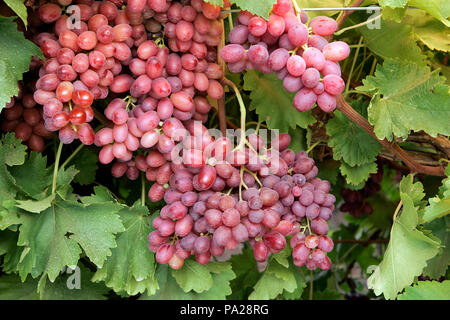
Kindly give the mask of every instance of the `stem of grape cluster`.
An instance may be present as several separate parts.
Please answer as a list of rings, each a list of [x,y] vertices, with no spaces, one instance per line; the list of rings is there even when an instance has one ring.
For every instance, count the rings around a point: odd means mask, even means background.
[[[359,46],[356,49],[356,53],[355,53],[351,68],[349,73],[348,78],[346,85],[345,91],[346,93],[349,89],[351,81],[352,74],[359,54],[360,48]],[[363,40],[363,39],[362,35],[359,40],[359,45],[361,44]]]
[[[301,10],[298,5],[296,1],[297,0],[292,0],[292,3],[294,7],[294,9],[298,18],[300,19]]]
[[[74,151],[65,161],[60,167],[60,168],[64,168],[78,153],[82,150],[85,145],[84,144],[80,144]]]
[[[145,175],[143,174],[141,174],[141,206],[143,206],[144,208],[145,204],[146,197],[145,190]]]
[[[310,270],[310,285],[309,296],[309,300],[313,300],[313,270]]]
[[[238,145],[233,151],[239,150],[243,148],[245,144],[246,140],[246,108],[242,97],[237,87],[233,82],[228,79],[224,78],[222,81],[233,89],[235,93],[239,103],[241,116],[241,138]]]
[[[59,167],[59,163],[62,151],[63,144],[61,141],[60,143],[56,154],[55,161],[53,176],[52,189],[52,194],[54,194],[56,190],[57,180],[58,173]]]
[[[380,12],[380,14],[373,18],[369,19],[366,21],[346,28],[344,28],[334,33],[336,36],[340,35],[349,30],[356,29],[354,28],[359,28],[359,27],[367,25],[380,18],[382,14]]]

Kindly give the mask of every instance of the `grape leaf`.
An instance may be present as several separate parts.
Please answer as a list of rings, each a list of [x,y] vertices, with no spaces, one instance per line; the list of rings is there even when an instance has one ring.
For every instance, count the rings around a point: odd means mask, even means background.
[[[90,260],[98,267],[102,266],[107,257],[111,255],[111,249],[116,246],[114,234],[123,230],[123,226],[117,214],[122,207],[116,203],[94,203],[86,205],[73,201],[65,201],[57,196],[52,206],[39,214],[33,214],[25,213],[21,214],[22,221],[18,243],[19,247],[23,245],[24,249],[18,268],[23,281],[30,272],[34,279],[42,274],[41,280],[48,276],[50,281],[54,281],[64,266],[75,267],[83,248]]]
[[[5,164],[9,166],[22,165],[25,160],[27,146],[23,145],[21,140],[16,138],[15,137],[14,133],[8,133],[3,137],[2,144],[2,148],[5,148],[4,160]]]
[[[441,187],[441,191],[439,195],[433,198],[429,198],[429,206],[425,207],[423,219],[426,223],[440,217],[450,214],[450,166],[448,166],[446,170],[447,178],[443,180],[443,183]]]
[[[236,276],[231,267],[231,263],[225,262],[209,262],[206,266],[211,273],[213,281],[213,286],[209,289],[200,293],[195,294],[195,299],[206,300],[225,300],[227,296],[231,294],[232,292],[230,285],[230,281],[236,278]]]
[[[252,13],[260,16],[268,20],[269,16],[269,13],[273,6],[277,1],[278,0],[231,0],[230,2],[235,4],[240,8],[243,10],[246,10]]]
[[[269,262],[269,264],[261,277],[254,287],[253,291],[250,295],[248,299],[251,300],[265,300],[274,299],[280,294],[284,291],[291,293],[297,288],[297,283],[296,279],[294,275],[294,271],[281,265],[274,259]]]
[[[53,201],[55,198],[55,194],[51,194],[51,195],[41,200],[33,201],[35,200],[16,200],[16,206],[26,211],[35,213],[39,213],[43,211],[51,206]]]
[[[43,157],[41,153],[31,152],[23,165],[11,167],[9,170],[14,177],[18,188],[27,195],[35,199],[40,200],[46,197],[46,193],[51,185],[52,177],[52,169],[46,167],[47,163],[47,158]]]
[[[427,267],[424,269],[423,274],[428,276],[433,279],[438,279],[442,276],[445,276],[447,269],[450,264],[450,218],[449,216],[440,219],[436,219],[431,222],[426,224],[425,227],[426,229],[431,231],[434,236],[440,239],[442,248],[438,254],[427,262]]]
[[[94,182],[96,178],[97,165],[98,161],[98,153],[92,150],[85,147],[82,151],[75,156],[72,163],[76,166],[75,167],[79,172],[75,177],[73,181],[82,185],[86,185],[90,184]]]
[[[407,11],[407,7],[401,8],[393,8],[386,6],[387,7],[383,7],[382,14],[382,19],[387,20],[392,20],[398,23],[401,23]]]
[[[450,117],[450,109],[447,104],[450,99],[449,87],[444,84],[444,78],[439,76],[439,70],[431,72],[427,66],[419,66],[413,63],[397,60],[386,60],[383,65],[379,65],[376,70],[375,77],[370,76],[363,80],[363,86],[356,88],[361,91],[370,93],[374,95],[369,106],[369,122],[375,126],[374,131],[378,138],[392,140],[394,136],[406,138],[411,131],[425,131],[434,137],[439,133],[450,136],[450,127],[447,122]]]
[[[156,274],[160,288],[155,295],[149,296],[144,295],[139,299],[148,300],[165,300],[169,299],[186,300],[225,300],[227,296],[231,294],[230,281],[235,278],[235,275],[231,268],[231,264],[226,262],[211,262],[204,266],[206,271],[211,275],[213,284],[209,289],[198,293],[192,291],[186,292],[182,290],[173,276],[173,272],[169,272],[170,268],[166,265],[159,265]],[[191,260],[186,260],[185,263],[188,261],[195,262]]]
[[[379,0],[379,5],[383,7],[387,6],[393,8],[402,8],[406,6],[408,2],[408,0]]]
[[[4,230],[6,231],[0,232],[0,256],[5,254],[7,253],[16,245],[17,241],[17,233],[9,230]]]
[[[5,0],[5,3],[21,18],[26,28],[27,26],[27,9],[23,2],[26,0]]]
[[[411,6],[417,7],[425,11],[443,23],[448,27],[450,27],[450,22],[448,18],[450,15],[450,3],[446,0],[410,0],[408,4]]]
[[[293,102],[294,94],[289,93],[284,90],[282,83],[274,74],[263,74],[254,70],[245,72],[244,81],[244,89],[251,92],[250,97],[252,101],[249,107],[251,110],[255,110],[261,120],[266,122],[270,129],[277,129],[281,132],[288,132],[290,128],[295,128],[298,126],[305,128],[316,121],[310,111],[306,112],[298,112],[293,106]]]
[[[17,156],[11,157],[11,154],[16,154],[16,153],[12,151],[15,150],[19,150],[15,148],[11,150],[8,146],[12,145],[4,142],[11,138],[6,134],[0,142],[0,226],[2,223],[2,212],[6,211],[4,207],[4,202],[9,200],[14,199],[17,193],[16,186],[16,182],[12,175],[9,172],[6,166],[7,162],[12,163],[16,163],[23,158],[24,158],[25,154],[24,152],[17,153]]]
[[[411,287],[406,288],[404,293],[398,296],[398,300],[450,300],[450,280],[446,280],[441,283],[434,281],[420,281],[415,285]]]
[[[374,28],[370,29],[365,26],[357,28],[358,30],[363,36],[368,48],[377,55],[385,59],[393,59],[398,58],[404,61],[409,61],[424,65],[424,59],[426,58],[422,53],[419,46],[417,45],[416,40],[412,31],[412,26],[408,24],[394,22],[381,19],[379,28]],[[350,17],[349,20],[354,24],[358,22]]]
[[[335,117],[328,122],[326,126],[327,134],[331,137],[328,141],[328,145],[333,148],[333,157],[335,160],[339,160],[343,159],[348,165],[352,166],[361,165],[375,161],[377,156],[381,149],[381,145],[371,136],[368,133],[352,122],[340,112],[336,111],[334,114]]]
[[[291,267],[294,271],[293,273],[295,278],[297,287],[296,288],[293,292],[289,292],[285,290],[283,291],[283,295],[286,299],[293,300],[297,300],[301,298],[303,291],[306,286],[306,281],[304,273],[301,268],[294,267],[291,262]]]
[[[208,290],[212,287],[213,283],[212,277],[206,266],[198,264],[196,261],[190,260],[185,260],[184,264],[182,268],[178,270],[172,270],[172,274],[179,286],[186,292],[193,290],[198,293]]]
[[[438,21],[432,17],[419,10],[409,10],[404,22],[409,24],[414,25],[413,34],[414,32],[415,36],[432,50],[436,49],[437,50],[449,52],[450,50],[450,35],[446,26]]]
[[[131,207],[126,207],[119,211],[119,215],[126,230],[116,236],[117,247],[112,249],[112,255],[107,258],[106,262],[102,268],[97,270],[93,279],[94,282],[102,281],[116,292],[124,291],[130,295],[135,295],[143,292],[147,289],[147,294],[154,294],[158,288],[158,285],[155,278],[155,262],[154,255],[148,248],[148,242],[147,237],[151,230],[149,219],[149,213],[147,208],[142,206],[137,202]]]
[[[17,25],[13,21],[15,17],[10,17],[8,18],[0,16],[0,88],[2,88],[0,95],[0,111],[4,108],[5,104],[9,102],[12,97],[18,94],[18,81],[22,80],[22,74],[28,70],[32,55],[44,59],[41,50],[31,42],[25,39],[24,35],[17,30]]]
[[[375,162],[365,164],[358,166],[351,166],[346,163],[342,161],[339,168],[342,175],[345,176],[347,183],[355,186],[360,184],[364,182],[369,178],[370,174],[377,172],[377,166]]]
[[[91,283],[92,272],[81,265],[74,271],[69,271],[64,273],[53,283],[47,284],[44,291],[40,296],[37,292],[38,281],[34,279],[30,279],[23,283],[17,275],[3,275],[0,279],[0,300],[105,300],[108,289],[102,285]],[[79,286],[69,286],[67,285],[78,284],[75,279],[79,276]]]
[[[400,216],[395,219],[391,229],[390,240],[382,261],[378,266],[371,266],[369,272],[373,271],[367,282],[369,288],[374,290],[375,294],[379,295],[383,293],[386,299],[394,299],[398,293],[413,282],[415,277],[421,274],[429,259],[435,256],[438,252],[439,246],[439,242],[426,236],[423,232],[417,230],[418,216],[417,209],[414,205],[414,201],[408,194],[401,192],[401,197],[403,204],[403,208]],[[404,180],[410,178],[406,177]]]
[[[223,0],[204,0],[204,1],[214,5],[218,5],[222,7],[223,5]]]
[[[327,0],[326,5],[325,7],[324,2],[323,0],[295,0],[301,9],[302,8],[320,8],[322,7],[339,8],[347,5],[345,0]],[[332,16],[340,12],[338,11],[333,11],[328,10],[324,11],[308,11],[307,13],[310,18],[314,18],[316,16],[320,16],[324,15],[328,16]]]
[[[417,206],[422,205],[425,203],[423,199],[425,195],[424,190],[424,188],[421,182],[416,182],[414,183],[413,177],[410,173],[409,175],[401,180],[399,185],[400,193],[408,194],[408,195],[412,200],[414,205]]]

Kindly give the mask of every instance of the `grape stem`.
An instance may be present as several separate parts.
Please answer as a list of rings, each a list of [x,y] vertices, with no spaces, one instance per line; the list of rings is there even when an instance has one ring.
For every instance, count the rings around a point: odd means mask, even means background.
[[[382,14],[380,12],[380,14],[373,18],[369,19],[364,22],[358,24],[345,28],[342,29],[334,33],[334,35],[340,35],[349,30],[350,30],[361,27],[361,26],[365,26],[365,25],[369,24],[374,21],[381,18]]]
[[[57,183],[57,179],[59,167],[59,163],[62,151],[63,144],[64,143],[60,142],[56,155],[55,160],[54,170],[53,174],[52,191],[52,195],[55,194]]]
[[[263,187],[263,185],[257,176],[257,174],[244,167],[244,171],[252,175],[260,186],[261,187]]]
[[[237,87],[233,82],[226,78],[223,78],[223,82],[234,90],[239,103],[241,115],[241,137],[238,145],[233,151],[239,150],[243,149],[244,146],[246,141],[246,108],[242,97]]]
[[[309,300],[313,300],[313,270],[310,270],[310,285],[309,296]]]
[[[338,27],[340,27],[344,22],[346,18],[354,12],[355,11],[344,11],[343,9],[342,14],[337,20]],[[365,1],[363,0],[356,0],[349,6],[352,7],[358,7]]]
[[[292,0],[292,3],[294,7],[294,9],[298,18],[300,19],[301,10],[298,5],[296,1],[297,0]]]
[[[359,54],[360,48],[359,46],[356,49],[356,53],[355,53],[351,68],[349,73],[346,85],[345,92],[347,92],[348,91],[350,87],[351,79],[358,56]],[[358,46],[359,45],[363,44],[362,43],[363,39],[362,35],[359,40]]]
[[[374,132],[374,127],[362,116],[356,111],[346,102],[342,96],[337,97],[337,106],[338,110],[342,112],[349,119],[360,127],[374,138],[383,146],[389,150],[399,159],[405,163],[405,164],[411,172],[421,173],[429,175],[438,176],[445,176],[445,172],[443,167],[438,167],[423,165],[419,163],[415,160],[404,150],[394,142],[390,142],[386,139],[380,140]]]
[[[306,152],[308,154],[318,145],[324,141],[320,140],[318,141],[311,146],[310,147]]]
[[[79,152],[83,149],[85,145],[84,144],[80,144],[74,151],[65,161],[60,167],[60,168],[64,168]]]
[[[141,175],[141,206],[145,206],[146,195],[145,194],[145,177],[143,173]]]

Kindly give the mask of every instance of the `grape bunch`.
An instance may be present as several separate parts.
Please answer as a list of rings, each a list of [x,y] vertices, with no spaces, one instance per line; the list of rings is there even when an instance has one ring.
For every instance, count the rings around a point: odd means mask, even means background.
[[[356,218],[360,218],[364,214],[369,215],[373,213],[373,206],[366,200],[376,194],[381,188],[380,184],[383,178],[383,167],[379,165],[379,169],[377,173],[371,174],[369,179],[364,186],[364,188],[360,190],[342,189],[341,194],[344,200],[344,201],[339,208],[342,212],[349,212],[352,216]]]
[[[70,143],[78,137],[82,143],[89,145],[95,142],[94,132],[89,124],[94,118],[92,104],[95,99],[103,99],[115,94],[129,93],[131,97],[141,98],[135,109],[116,112],[112,120],[115,126],[121,126],[122,137],[114,140],[118,143],[124,143],[126,136],[133,147],[127,151],[135,151],[139,146],[139,136],[125,135],[128,113],[131,118],[161,108],[158,117],[163,121],[172,116],[184,121],[191,119],[206,121],[209,108],[205,95],[217,100],[223,96],[223,87],[217,80],[224,76],[220,66],[214,63],[218,57],[216,47],[221,40],[222,28],[219,20],[220,8],[198,0],[180,2],[152,0],[146,1],[128,1],[125,9],[117,8],[122,2],[78,0],[76,5],[81,13],[78,25],[70,26],[69,16],[63,15],[61,7],[52,3],[39,7],[39,18],[46,24],[54,23],[53,32],[44,32],[37,35],[35,40],[47,58],[39,73],[40,78],[36,84],[35,101],[43,106],[46,128],[51,131],[59,131],[60,140],[64,143]],[[149,41],[147,32],[156,23],[164,27],[164,38]],[[194,110],[196,94],[200,105],[198,113]],[[72,1],[63,1],[66,6]],[[130,158],[129,153],[121,158]],[[150,130],[148,125],[144,133]],[[168,41],[168,48],[163,44]]]
[[[45,146],[45,139],[50,138],[54,135],[52,132],[46,129],[43,118],[43,113],[42,108],[37,105],[33,97],[33,93],[27,91],[24,86],[19,83],[19,92],[17,96],[12,98],[10,102],[6,104],[5,109],[2,113],[1,122],[2,131],[7,132],[14,132],[15,136],[28,146],[30,150],[37,152],[42,152]]]
[[[319,16],[310,20],[308,24],[309,28],[305,25],[308,19],[307,15],[294,9],[291,0],[278,0],[273,7],[272,13],[267,21],[246,11],[241,11],[234,27],[229,34],[229,43],[221,50],[220,55],[227,64],[230,72],[236,73],[254,69],[267,74],[275,72],[279,79],[283,81],[283,86],[286,91],[296,93],[292,105],[300,112],[308,111],[317,103],[320,109],[326,112],[332,112],[336,107],[336,97],[342,93],[345,87],[345,83],[341,77],[339,62],[347,58],[350,52],[350,48],[345,42],[337,41],[329,43],[326,37],[332,35],[338,28],[336,21],[326,16]]]
[[[255,133],[248,137],[249,147],[242,150],[232,150],[230,141],[223,137],[209,143],[202,149],[184,149],[181,163],[174,162],[166,163],[168,183],[160,190],[149,190],[149,198],[163,197],[166,204],[153,222],[154,231],[149,234],[149,249],[156,253],[156,260],[161,264],[167,263],[174,269],[181,268],[185,259],[193,254],[198,263],[205,264],[209,262],[212,256],[218,257],[223,255],[224,251],[236,248],[238,244],[248,241],[253,248],[255,260],[262,262],[267,260],[270,254],[279,252],[287,246],[286,236],[292,236],[290,244],[293,249],[294,263],[298,266],[305,266],[312,270],[319,268],[327,271],[331,266],[331,262],[325,254],[333,249],[333,241],[327,236],[328,230],[327,222],[331,217],[334,207],[335,197],[329,193],[330,184],[316,177],[318,171],[312,159],[304,152],[295,153],[287,147],[290,143],[290,135],[282,134],[273,140],[270,148],[266,148],[263,139]],[[158,192],[157,196],[151,194]]]

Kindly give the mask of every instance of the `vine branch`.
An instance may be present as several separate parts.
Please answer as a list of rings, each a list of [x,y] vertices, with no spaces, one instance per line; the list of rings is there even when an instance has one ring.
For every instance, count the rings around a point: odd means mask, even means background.
[[[354,12],[355,11],[343,11],[342,15],[337,19],[337,23],[339,28],[340,30],[340,28],[344,22],[346,18]],[[357,0],[353,2],[349,7],[358,7],[365,1],[363,0]]]
[[[352,121],[377,140],[381,144],[388,149],[399,159],[403,161],[410,171],[429,175],[438,176],[445,176],[444,168],[440,167],[435,167],[423,165],[417,162],[405,151],[392,141],[392,143],[385,139],[381,140],[375,135],[373,126],[363,117],[357,112],[356,112],[341,96],[337,98],[337,105],[339,110]]]

